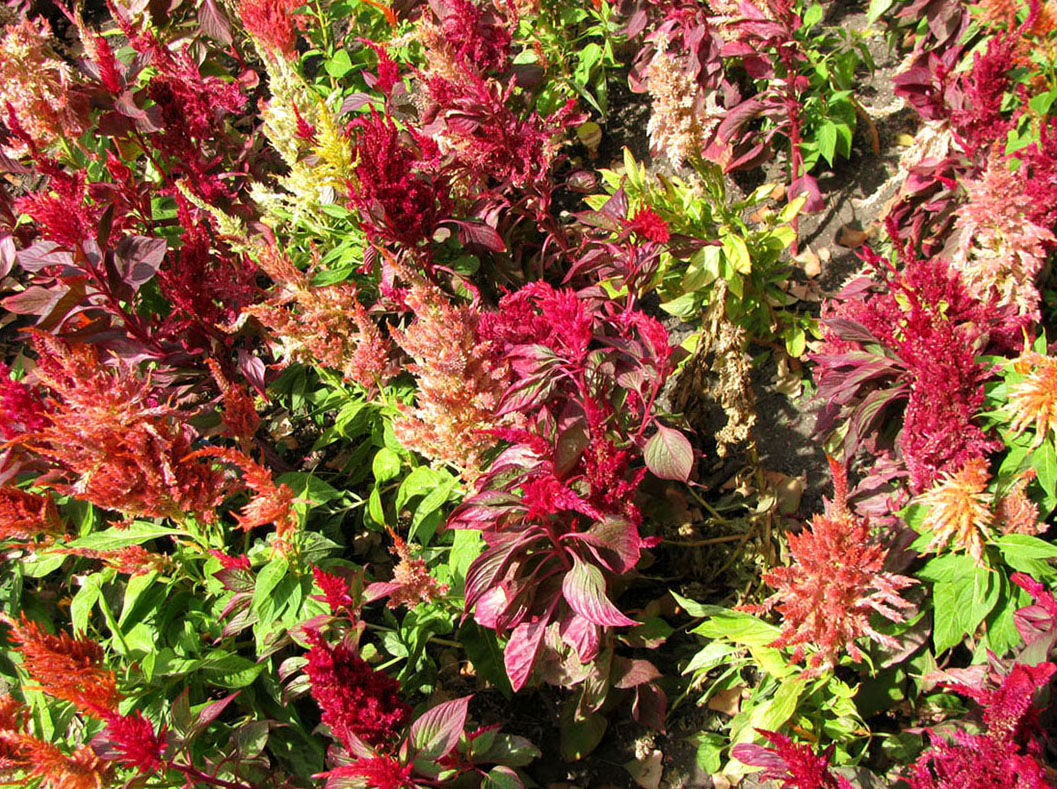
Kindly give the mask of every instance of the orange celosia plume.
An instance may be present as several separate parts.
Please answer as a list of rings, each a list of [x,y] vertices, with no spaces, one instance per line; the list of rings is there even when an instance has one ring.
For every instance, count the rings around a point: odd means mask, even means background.
[[[105,718],[116,710],[120,697],[113,672],[102,667],[103,651],[101,645],[82,638],[74,638],[65,633],[54,635],[43,632],[37,624],[27,619],[23,613],[21,623],[8,619],[4,619],[11,628],[16,647],[23,659],[22,666],[37,684],[37,688],[48,695],[71,702],[83,713],[99,718]]]

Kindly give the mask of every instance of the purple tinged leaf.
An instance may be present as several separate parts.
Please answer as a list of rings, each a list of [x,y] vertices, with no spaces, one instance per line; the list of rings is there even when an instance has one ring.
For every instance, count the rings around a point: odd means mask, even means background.
[[[437,705],[425,713],[414,722],[410,729],[410,743],[416,750],[416,758],[422,758],[434,761],[441,759],[450,753],[457,745],[464,729],[468,713],[468,706],[472,696],[468,696]]]
[[[203,0],[198,9],[198,17],[199,25],[203,33],[217,42],[225,46],[230,46],[233,42],[232,29],[231,24],[224,12],[219,8],[214,0]]]
[[[504,663],[512,688],[516,692],[523,688],[529,677],[541,646],[548,622],[548,617],[531,622],[523,622],[514,629],[504,651]]]
[[[594,624],[605,626],[631,626],[639,623],[625,615],[605,596],[605,580],[601,570],[596,566],[587,564],[573,553],[573,567],[564,577],[562,585],[563,597],[573,610]]]
[[[196,734],[202,732],[217,719],[227,707],[242,691],[236,691],[221,699],[213,702],[204,706],[199,712],[188,735],[188,739],[192,739]]]
[[[614,688],[629,689],[653,681],[662,677],[661,673],[650,661],[639,659],[630,659],[617,656],[614,659],[611,676]]]
[[[865,325],[857,321],[841,318],[827,318],[820,321],[837,336],[841,340],[866,344],[881,344],[879,339],[874,336]]]
[[[464,245],[475,244],[482,246],[493,252],[501,253],[506,251],[506,245],[499,233],[492,227],[482,222],[471,222],[459,220],[449,220],[459,228],[459,239]]]
[[[686,482],[689,478],[693,463],[693,449],[688,439],[679,431],[658,423],[658,430],[647,442],[644,452],[644,458],[647,466],[652,473],[659,478]]]
[[[130,236],[121,240],[115,250],[115,264],[124,282],[135,290],[153,278],[164,259],[168,246],[164,239],[139,236]]]
[[[40,241],[16,253],[19,265],[28,272],[36,272],[50,266],[73,266],[73,254],[61,248],[59,244],[49,241]],[[6,239],[10,244],[10,235]]]
[[[804,173],[790,182],[788,190],[788,199],[792,200],[802,195],[808,196],[803,208],[804,213],[816,213],[824,210],[826,206],[816,179],[812,175]]]
[[[13,268],[17,260],[17,252],[13,238],[9,233],[0,234],[0,278],[7,276]]]

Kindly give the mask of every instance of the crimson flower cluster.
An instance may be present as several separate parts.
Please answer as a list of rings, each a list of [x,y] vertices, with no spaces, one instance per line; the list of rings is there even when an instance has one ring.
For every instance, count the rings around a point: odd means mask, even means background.
[[[807,746],[796,743],[786,736],[777,732],[757,729],[759,733],[772,744],[771,748],[750,744],[738,744],[732,750],[732,756],[745,764],[765,768],[757,777],[761,780],[781,781],[780,789],[852,789],[852,784],[842,776],[834,777],[830,771],[830,763],[833,747],[824,753],[817,753]]]
[[[359,741],[372,745],[380,745],[394,738],[408,720],[412,708],[399,698],[399,683],[383,672],[375,670],[346,643],[332,645],[325,641],[318,631],[308,630],[306,634],[312,645],[307,655],[308,660],[305,670],[310,682],[312,695],[322,710],[322,720],[351,753],[357,751],[355,744]]]
[[[415,248],[432,237],[439,222],[451,214],[450,186],[442,175],[433,171],[431,166],[438,156],[436,145],[428,136],[401,132],[391,117],[379,113],[372,108],[371,115],[356,119],[350,126],[358,159],[355,182],[349,184],[350,206],[359,212],[368,236]]]
[[[984,733],[973,734],[960,730],[955,732],[953,743],[931,732],[932,747],[920,756],[907,780],[912,789],[982,789],[994,786],[1011,786],[1020,789],[1041,789],[1052,786],[1041,760],[1041,744],[1037,738],[1039,709],[1034,706],[1035,693],[1048,685],[1057,669],[1057,665],[1047,662],[1032,666],[1016,663],[997,688],[978,689],[952,684],[953,689],[972,698],[979,704]]]

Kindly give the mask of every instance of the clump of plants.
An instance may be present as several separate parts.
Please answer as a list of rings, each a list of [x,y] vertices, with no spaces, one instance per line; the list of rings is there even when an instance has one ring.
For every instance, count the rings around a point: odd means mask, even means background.
[[[1057,501],[1057,366],[1050,348],[1054,235],[1052,9],[1043,4],[872,4],[910,51],[895,87],[922,120],[903,161],[906,177],[861,272],[813,313],[794,278],[801,217],[828,204],[817,174],[841,164],[872,124],[854,89],[874,65],[863,37],[826,25],[827,6],[782,0],[619,3],[337,0],[207,0],[198,4],[111,2],[5,6],[0,38],[0,524],[0,771],[5,782],[50,789],[114,786],[310,787],[520,787],[556,770],[550,749],[571,765],[610,738],[635,739],[634,758],[662,770],[664,751],[693,743],[695,770],[734,780],[754,770],[784,786],[844,787],[865,776],[918,788],[1051,785],[1057,551],[1048,530]],[[817,445],[830,457],[833,499],[799,518],[790,482],[761,465],[753,365],[768,362],[815,396]],[[638,161],[615,135],[614,84],[648,93],[650,162]],[[780,177],[743,193],[728,176],[771,161]],[[726,426],[707,436],[695,412],[721,413]],[[662,779],[632,760],[630,778],[652,788]],[[527,724],[519,698],[543,714]]]

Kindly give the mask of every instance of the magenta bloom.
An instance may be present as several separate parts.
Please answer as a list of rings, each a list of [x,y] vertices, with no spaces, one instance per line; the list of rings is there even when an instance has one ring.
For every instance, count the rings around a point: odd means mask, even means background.
[[[108,718],[106,732],[112,746],[118,753],[117,760],[126,767],[135,767],[142,773],[150,773],[155,771],[162,765],[162,757],[166,747],[165,736],[166,729],[163,724],[155,735],[153,724],[137,711],[129,715],[113,714]]]

